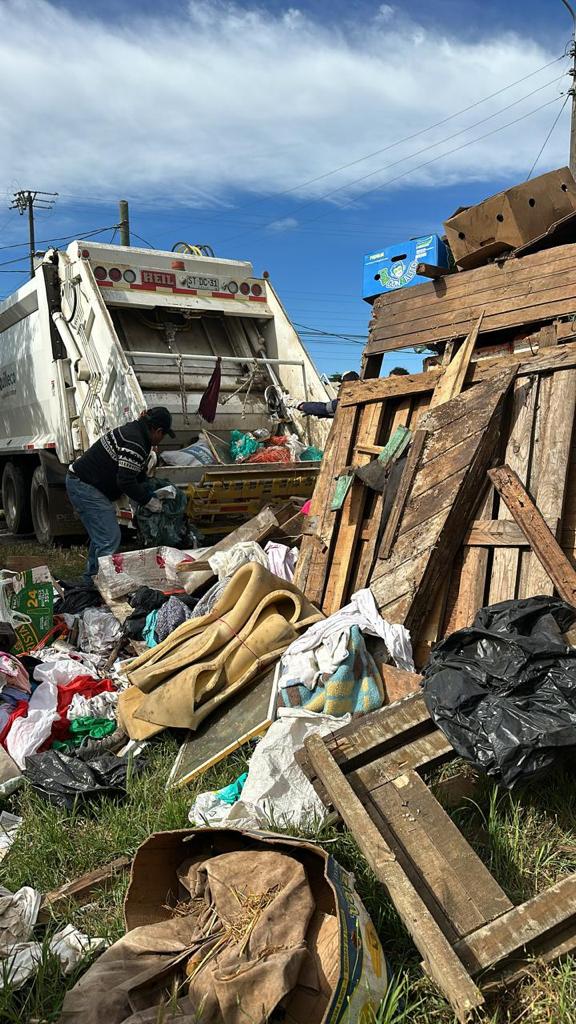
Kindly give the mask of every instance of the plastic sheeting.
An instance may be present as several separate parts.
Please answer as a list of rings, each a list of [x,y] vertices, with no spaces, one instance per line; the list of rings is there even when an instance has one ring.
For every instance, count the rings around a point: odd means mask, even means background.
[[[44,946],[37,942],[23,942],[15,944],[4,961],[0,963],[0,989],[7,985],[16,990],[20,989],[37,971],[44,958],[44,950],[59,959],[64,974],[70,973],[82,959],[101,950],[106,944],[103,938],[90,938],[69,923],[54,935]]]
[[[82,801],[102,795],[124,797],[126,792],[128,761],[109,753],[94,755],[88,762],[67,756],[55,750],[49,750],[27,758],[24,774],[34,788],[51,803],[71,810],[76,800]]]
[[[452,634],[435,647],[424,673],[423,685],[426,704],[433,719],[460,755],[509,788],[521,781],[527,781],[552,766],[562,748],[576,748],[576,649],[567,645],[561,636],[576,619],[576,610],[559,599],[541,596],[523,600],[503,602],[480,610],[471,627]]]
[[[173,583],[180,587],[181,580],[176,567],[183,562],[202,558],[207,549],[184,550],[164,546],[120,553],[99,559],[99,568],[95,581],[102,596],[108,601],[116,600],[135,591],[141,584],[155,589],[168,590]]]
[[[286,828],[314,826],[323,821],[329,813],[295,759],[295,753],[304,746],[305,739],[314,732],[325,735],[342,727],[351,721],[351,715],[337,717],[320,714],[310,714],[300,708],[279,709],[277,719],[257,746],[252,756],[240,799],[231,807],[220,801],[215,805],[212,793],[202,794],[196,799],[189,814],[189,821],[201,824],[204,820],[210,824],[220,823],[237,828],[270,828],[282,830]]]
[[[58,691],[55,683],[45,681],[40,684],[31,696],[26,717],[20,717],[13,722],[5,741],[5,746],[7,751],[19,768],[23,769],[27,757],[34,754],[50,737],[53,724],[59,717],[57,707]]]
[[[79,645],[82,650],[88,653],[103,656],[109,655],[122,636],[122,627],[117,618],[108,610],[93,608],[85,611],[80,622],[79,633]]]

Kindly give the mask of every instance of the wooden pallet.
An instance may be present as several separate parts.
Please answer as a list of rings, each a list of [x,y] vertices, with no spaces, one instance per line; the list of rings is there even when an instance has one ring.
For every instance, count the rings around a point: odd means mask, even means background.
[[[322,463],[303,540],[296,582],[327,614],[342,606],[356,590],[371,584],[383,615],[409,624],[418,666],[426,661],[432,644],[440,637],[470,624],[481,605],[552,592],[552,582],[485,474],[490,461],[485,452],[492,446],[494,457],[516,471],[569,558],[576,562],[576,447],[572,443],[576,404],[576,344],[572,342],[545,347],[519,364],[511,355],[471,362],[462,394],[435,408],[428,406],[441,388],[445,368],[435,368],[421,374],[366,380],[343,386],[326,453]],[[413,439],[401,490],[384,534],[381,528],[383,499],[355,478],[340,510],[330,509],[339,479],[353,467],[365,465],[387,444],[400,423],[410,429]],[[507,389],[506,371],[515,378],[503,405],[498,399],[491,419],[488,406],[495,401],[497,388]],[[542,330],[533,333],[541,342]]]
[[[515,907],[420,776],[420,771],[456,757],[452,748],[431,720],[421,695],[415,695],[356,721],[326,739],[311,735],[298,759],[322,799],[335,808],[352,834],[377,877],[386,887],[397,910],[423,958],[423,968],[451,1004],[459,1021],[467,1021],[484,1002],[484,992],[523,975],[533,955],[549,961],[576,949],[576,872],[519,906]]]

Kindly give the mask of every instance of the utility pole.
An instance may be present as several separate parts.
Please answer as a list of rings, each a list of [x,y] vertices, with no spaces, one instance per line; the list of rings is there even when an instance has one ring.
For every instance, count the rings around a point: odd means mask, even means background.
[[[569,73],[572,79],[572,84],[569,93],[572,101],[571,114],[570,147],[569,165],[572,173],[576,178],[576,13],[571,3],[567,0],[562,0],[563,4],[568,10],[572,18],[573,25],[570,55],[572,58],[572,65]]]
[[[21,190],[14,193],[13,201],[9,209],[17,209],[21,215],[28,213],[29,234],[30,278],[34,276],[35,270],[34,265],[35,243],[34,209],[51,209],[55,202],[58,193],[51,193],[34,190]]]
[[[127,200],[119,200],[119,224],[120,244],[124,246],[130,246],[129,208]]]

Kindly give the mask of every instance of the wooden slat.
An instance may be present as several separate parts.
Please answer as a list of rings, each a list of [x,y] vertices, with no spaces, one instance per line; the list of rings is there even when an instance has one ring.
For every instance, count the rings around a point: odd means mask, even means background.
[[[338,403],[342,407],[354,406],[374,401],[378,402],[400,398],[412,397],[415,393],[426,392],[432,392],[443,371],[435,369],[425,373],[404,375],[351,382],[341,386]]]
[[[430,769],[452,760],[455,756],[454,750],[444,735],[437,729],[432,732],[406,741],[399,747],[388,751],[370,762],[370,767],[377,776],[379,784],[383,784],[410,770],[424,768]],[[309,779],[322,801],[329,807],[330,800],[321,782],[316,775],[305,750],[301,749],[296,754],[296,760]],[[340,764],[340,768],[363,803],[368,800],[368,791],[363,780],[364,766],[349,771],[349,764],[345,761]]]
[[[576,874],[571,874],[560,882],[519,906],[509,910],[504,916],[462,939],[456,946],[457,953],[473,974],[500,962],[507,957],[518,952],[523,953],[530,944],[576,915]]]
[[[478,610],[483,606],[489,555],[487,549],[469,548],[463,551],[459,574],[452,600],[452,607],[448,609],[444,625],[444,635],[449,635],[457,630],[470,626]],[[491,515],[494,501],[494,493],[491,485],[481,500],[479,515]]]
[[[465,936],[510,910],[513,905],[451,819],[415,771],[410,771],[383,785],[373,788],[370,782],[370,765],[362,770],[364,782],[370,791],[370,799],[397,843],[407,855],[412,867],[410,874],[430,909],[447,934],[454,933],[459,937]],[[423,882],[433,900],[427,900],[422,889]],[[435,903],[440,913],[435,911]]]
[[[379,558],[388,558],[393,545],[397,529],[415,478],[419,463],[426,440],[427,434],[425,430],[418,429],[413,438],[397,493],[385,529],[378,555]]]
[[[473,1011],[484,1003],[482,995],[465,970],[440,928],[382,836],[339,769],[320,736],[313,734],[306,741],[306,750],[314,768],[329,794],[331,801],[338,810],[375,874],[386,887],[399,914],[425,961],[429,972],[454,1009],[459,1020],[465,1022]]]
[[[488,467],[493,456],[500,425],[500,406],[513,378],[514,369],[503,375],[465,393],[435,410],[429,411],[421,422],[421,428],[429,431],[431,438],[438,435],[443,420],[450,419],[452,404],[466,408],[474,433],[478,432],[478,444],[461,479],[458,474],[451,475],[449,455],[446,461],[446,481],[452,481],[452,495],[448,483],[444,496],[445,507],[438,513],[431,502],[429,521],[405,532],[401,521],[397,540],[390,558],[379,562],[370,583],[382,615],[394,621],[403,621],[417,632],[430,608],[446,572],[446,566],[451,564],[476,507]],[[446,431],[445,443],[448,450],[454,446],[454,431]],[[404,518],[408,519],[412,509],[412,498],[406,505]],[[421,463],[420,475],[425,474],[426,448]]]
[[[512,423],[505,454],[505,459],[519,475],[525,483],[528,479],[531,449],[539,382],[535,379],[522,379],[515,382],[512,404]],[[519,549],[499,549],[494,552],[489,589],[489,603],[493,604],[515,598],[520,561]],[[505,505],[501,505],[498,515],[498,519],[511,520],[511,514]]]
[[[45,923],[50,920],[51,913],[72,900],[80,904],[85,903],[95,891],[107,887],[118,875],[127,871],[131,864],[131,859],[126,856],[121,856],[105,866],[86,873],[79,877],[43,895],[38,918],[38,923]]]
[[[530,483],[530,492],[533,496],[540,512],[547,522],[561,520],[564,507],[576,402],[576,369],[558,371],[550,377],[551,393],[546,417],[542,430],[542,441],[540,451],[540,469],[536,489]],[[552,581],[534,554],[530,553],[526,567],[522,574],[520,597],[528,597],[537,594],[553,594]]]
[[[492,358],[483,358],[471,363],[466,378],[466,384],[479,383],[513,366],[517,366],[517,376],[522,377],[568,369],[576,366],[576,341],[551,348],[544,348],[535,355],[528,358],[523,354],[508,354]],[[388,378],[379,378],[345,384],[341,390],[342,397],[338,400],[344,405],[354,406],[360,403],[379,401],[401,394],[412,395],[418,392],[429,393],[433,391],[443,372],[443,368],[435,368],[419,374]]]
[[[327,568],[327,578],[324,596],[321,609],[328,615],[338,610],[344,603],[353,562],[356,545],[359,539],[367,493],[365,485],[359,480],[355,479],[345,499],[336,529],[336,536],[333,554]],[[380,435],[385,405],[381,403],[364,406],[360,412],[359,425],[356,439],[359,444],[374,444]],[[360,467],[370,462],[370,456],[357,451],[354,455],[354,467]]]
[[[373,760],[387,750],[403,746],[409,734],[434,732],[435,728],[424,701],[422,694],[418,693],[413,697],[382,708],[368,716],[364,716],[343,727],[327,739],[327,745],[338,764],[348,763],[351,768],[360,760]]]
[[[434,408],[455,397],[461,392],[483,319],[484,311],[482,311],[476,323],[460,347],[456,355],[448,365],[435,388],[430,404],[430,409]]]
[[[382,516],[384,499],[382,494],[374,494],[371,500],[371,511],[369,517],[364,520],[364,530],[367,534],[363,537],[351,588],[352,592],[368,586],[372,568],[376,555],[376,551]],[[387,408],[391,407],[394,409],[388,431],[388,441],[393,437],[399,427],[406,426],[410,418],[413,399],[409,396],[398,399],[393,403],[391,399],[387,404]],[[391,380],[403,378],[388,378]]]
[[[539,511],[521,483],[517,475],[506,465],[489,471],[490,478],[507,505],[517,523],[522,529],[561,597],[570,604],[576,604],[576,572],[560,547]]]
[[[479,519],[474,521],[464,540],[464,544],[468,546],[499,547],[516,547],[529,546],[527,539],[514,521],[500,520],[485,520]],[[555,524],[552,532],[556,531]],[[548,525],[553,526],[549,521]]]
[[[294,582],[308,597],[314,604],[321,605],[324,592],[326,569],[331,551],[333,535],[336,524],[336,513],[330,511],[330,503],[336,484],[335,479],[348,463],[353,444],[357,414],[357,407],[344,408],[338,404],[311,502],[310,519],[316,523],[313,535],[308,534],[303,538],[300,557],[297,564]]]

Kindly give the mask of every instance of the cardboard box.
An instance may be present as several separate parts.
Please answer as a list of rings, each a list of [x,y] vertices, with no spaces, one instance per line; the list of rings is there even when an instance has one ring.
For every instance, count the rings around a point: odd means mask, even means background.
[[[576,210],[576,183],[569,169],[565,167],[545,174],[493,196],[474,206],[459,210],[444,223],[447,239],[457,265],[464,270],[482,265],[490,259],[521,246],[545,233],[551,225]]]
[[[373,1021],[379,1004],[385,994],[389,980],[387,962],[373,925],[355,890],[353,877],[322,849],[311,843],[269,833],[252,833],[234,829],[203,828],[174,831],[154,834],[140,846],[135,856],[124,908],[127,930],[169,919],[180,897],[177,870],[182,863],[191,859],[198,861],[232,851],[245,850],[248,871],[250,852],[267,846],[296,858],[304,865],[316,903],[316,908],[305,938],[314,963],[309,979],[302,970],[297,985],[288,998],[284,1007],[286,1024],[350,1024]]]
[[[424,282],[429,279],[416,274],[416,266],[421,262],[444,267],[448,267],[448,256],[446,247],[437,235],[428,235],[387,247],[380,251],[366,255],[364,259],[363,298],[370,302],[380,294]]]

